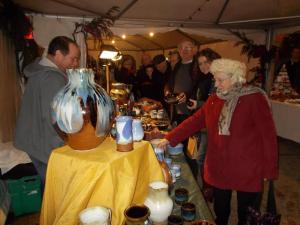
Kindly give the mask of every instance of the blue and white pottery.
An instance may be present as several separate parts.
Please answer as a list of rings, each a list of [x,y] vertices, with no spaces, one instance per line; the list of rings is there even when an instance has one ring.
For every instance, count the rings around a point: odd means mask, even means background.
[[[181,176],[181,168],[180,164],[176,164],[174,163],[172,164],[171,165],[171,171],[172,169],[175,173],[177,179],[178,178]]]
[[[170,156],[174,156],[179,155],[182,153],[183,153],[183,145],[184,144],[181,143],[177,144],[177,145],[173,147],[170,145],[167,146],[168,152]]]
[[[116,118],[116,138],[117,144],[125,145],[133,142],[132,125],[132,121],[133,121],[132,117],[128,116],[120,116]]]
[[[67,142],[73,149],[83,150],[97,147],[105,138],[111,128],[114,112],[114,108],[113,103],[106,91],[94,82],[94,72],[90,69],[71,69],[67,71],[69,80],[66,86],[57,93],[52,103],[52,115],[53,121],[61,131],[67,134],[68,138]]]
[[[138,119],[133,119],[132,126],[133,140],[136,141],[141,141],[143,139],[144,135],[144,131],[142,125],[142,121]]]

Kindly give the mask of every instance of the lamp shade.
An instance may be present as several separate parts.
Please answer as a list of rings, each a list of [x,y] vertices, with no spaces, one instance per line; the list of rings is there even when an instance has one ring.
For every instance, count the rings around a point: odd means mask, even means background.
[[[101,47],[101,51],[99,57],[102,59],[111,59],[115,58],[118,54],[119,52],[114,46],[110,45],[102,45]]]

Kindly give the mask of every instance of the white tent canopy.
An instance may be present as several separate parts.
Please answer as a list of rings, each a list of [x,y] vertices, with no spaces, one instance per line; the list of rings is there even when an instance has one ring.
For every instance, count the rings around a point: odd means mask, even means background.
[[[24,8],[27,12],[34,13],[34,21],[35,37],[38,43],[44,46],[48,43],[51,38],[57,35],[66,35],[71,36],[74,28],[74,21],[81,22],[105,14],[112,6],[118,6],[120,11],[115,14],[117,19],[115,25],[111,28],[119,42],[123,41],[119,37],[124,34],[129,35],[142,35],[142,37],[137,37],[128,39],[118,46],[123,50],[139,51],[143,50],[166,49],[171,48],[176,46],[175,41],[180,40],[184,36],[193,40],[199,45],[216,41],[225,40],[238,40],[226,29],[247,29],[246,33],[248,37],[258,43],[265,43],[265,38],[266,30],[272,28],[276,29],[294,26],[300,24],[300,0],[197,0],[153,0],[149,1],[145,0],[103,0],[99,1],[87,0],[13,0],[18,4]],[[171,38],[163,37],[158,35],[149,41],[148,33],[151,32],[158,34],[174,31],[175,30],[180,31],[176,33],[170,33]],[[168,44],[162,44],[163,39],[169,39]]]
[[[131,25],[134,24],[143,26],[194,27],[213,27],[220,26],[244,28],[254,28],[279,27],[295,25],[299,24],[300,18],[300,0],[211,0],[153,0],[149,1],[145,0],[103,0],[99,1],[85,0],[14,0],[14,1],[30,11],[35,12],[63,16],[93,17],[105,14],[112,6],[119,6],[120,12],[116,15],[118,19],[122,20],[123,25],[127,24]]]
[[[122,47],[118,46],[121,50],[142,50],[165,49],[174,48],[182,38],[194,40],[200,44],[204,44],[222,40],[239,40],[227,30],[218,28],[193,28],[171,27],[139,27],[133,25],[129,27],[128,26],[124,27],[119,25],[116,25],[111,28],[115,36],[120,41],[127,42],[125,46]],[[45,47],[53,37],[59,35],[65,35],[71,37],[75,27],[75,22],[82,22],[82,18],[60,18],[37,15],[33,17],[34,35],[36,42]],[[265,32],[262,30],[243,30],[249,38],[253,39],[257,43],[264,43],[265,39]],[[134,36],[135,35],[142,35],[145,37],[136,36],[134,40],[130,41],[133,37],[128,37],[127,41],[120,38],[123,34]],[[148,32],[154,32],[155,36],[150,40],[147,41]],[[177,30],[182,32],[170,33],[169,38],[168,36],[162,37],[161,34],[170,32]],[[145,41],[136,39],[139,37]]]

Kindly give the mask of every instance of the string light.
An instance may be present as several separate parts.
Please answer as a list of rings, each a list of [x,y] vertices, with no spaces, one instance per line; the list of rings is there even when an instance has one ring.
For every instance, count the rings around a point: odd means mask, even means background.
[[[126,35],[124,33],[122,36],[122,39],[126,39]]]
[[[112,40],[111,43],[114,44],[115,44],[115,40]]]
[[[151,31],[149,34],[150,37],[153,37],[154,35],[153,31],[152,33]]]

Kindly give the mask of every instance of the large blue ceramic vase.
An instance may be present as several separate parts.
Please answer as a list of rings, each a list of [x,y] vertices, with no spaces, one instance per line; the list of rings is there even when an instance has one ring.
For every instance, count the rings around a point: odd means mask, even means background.
[[[61,90],[58,93],[55,97],[52,103],[52,110],[53,108],[52,116],[55,123],[60,130],[67,135],[67,144],[74,149],[79,150],[85,150],[97,147],[105,138],[111,128],[114,112],[114,108],[112,100],[103,88],[102,88],[94,82],[94,74],[92,70],[88,69],[72,69],[67,71],[69,79],[67,85]]]

